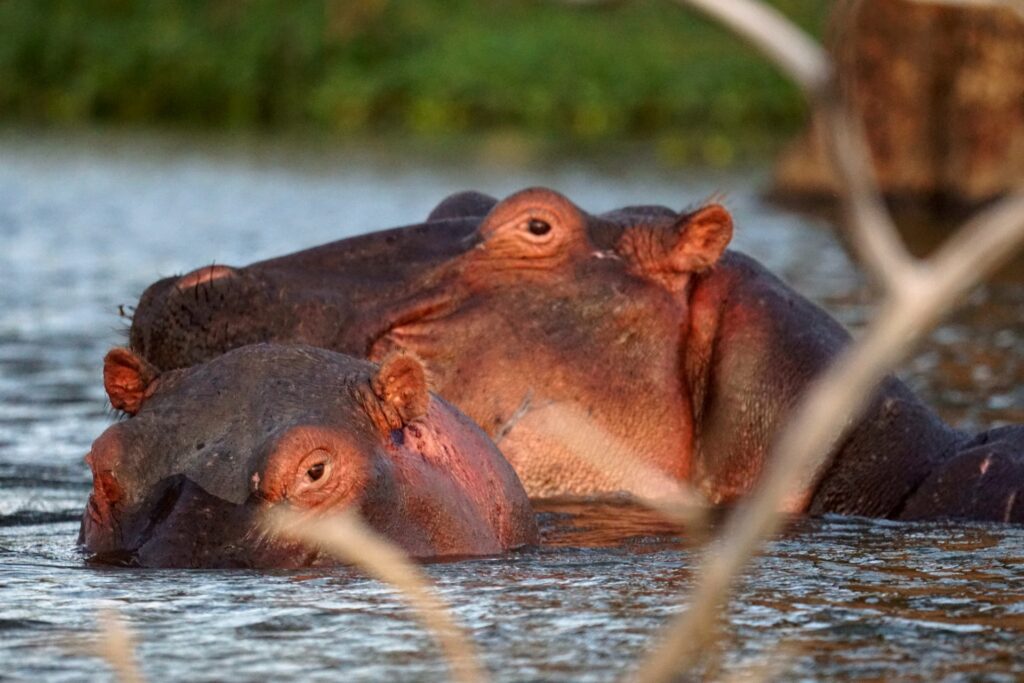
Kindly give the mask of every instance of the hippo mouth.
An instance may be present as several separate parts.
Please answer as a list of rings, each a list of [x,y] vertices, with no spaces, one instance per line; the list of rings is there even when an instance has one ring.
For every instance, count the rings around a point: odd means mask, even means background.
[[[388,322],[369,335],[365,346],[364,357],[371,360],[380,360],[393,345],[404,346],[400,341],[402,328],[440,322],[452,316],[461,308],[462,298],[451,296],[450,292],[445,292],[444,287],[438,287],[438,293],[431,296],[419,298],[400,309],[396,315],[391,316]]]

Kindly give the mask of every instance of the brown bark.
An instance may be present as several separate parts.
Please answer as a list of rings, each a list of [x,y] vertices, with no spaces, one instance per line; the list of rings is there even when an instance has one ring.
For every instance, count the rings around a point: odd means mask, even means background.
[[[855,110],[862,116],[880,187],[893,198],[940,198],[970,205],[985,201],[1024,184],[1024,17],[1007,6],[954,6],[893,0],[866,0],[854,25],[836,27],[846,33],[846,54],[838,57],[841,80]],[[775,170],[775,192],[787,198],[809,198],[835,194],[837,184],[812,125],[782,153]]]

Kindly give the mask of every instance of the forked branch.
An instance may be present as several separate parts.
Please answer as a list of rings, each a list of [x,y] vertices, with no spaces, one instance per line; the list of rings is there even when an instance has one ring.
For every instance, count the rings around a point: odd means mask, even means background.
[[[784,499],[797,491],[808,491],[825,459],[848,425],[864,410],[874,388],[963,297],[965,293],[1012,256],[1024,241],[1024,194],[1010,196],[967,223],[933,256],[920,262],[909,255],[875,185],[864,138],[857,120],[845,107],[833,79],[831,63],[824,51],[780,14],[752,0],[676,0],[711,15],[758,47],[801,87],[824,123],[836,170],[844,187],[845,230],[864,266],[883,284],[885,293],[880,312],[859,341],[847,349],[805,393],[780,436],[759,487],[729,521],[719,543],[711,548],[703,560],[688,609],[667,628],[662,642],[640,666],[639,681],[667,681],[692,664],[714,636],[716,618],[739,574],[768,537],[780,529]],[[859,3],[845,3],[848,20]]]

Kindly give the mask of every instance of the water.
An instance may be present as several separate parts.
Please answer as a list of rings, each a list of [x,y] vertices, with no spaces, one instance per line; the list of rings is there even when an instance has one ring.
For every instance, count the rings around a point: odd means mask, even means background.
[[[0,138],[0,680],[77,680],[110,677],[102,662],[82,653],[83,638],[95,631],[97,610],[116,606],[139,636],[140,665],[151,680],[437,680],[447,675],[435,648],[388,589],[347,569],[291,572],[134,570],[87,567],[73,545],[90,480],[81,456],[110,420],[101,386],[100,361],[107,348],[123,341],[126,324],[117,307],[132,304],[149,281],[212,261],[238,265],[367,230],[414,222],[450,191],[472,187],[502,195],[531,184],[551,185],[594,212],[629,203],[661,202],[678,208],[724,189],[737,221],[736,247],[751,253],[855,329],[869,318],[873,300],[825,226],[762,204],[754,193],[762,174],[667,173],[636,163],[545,164],[508,169],[478,161],[426,164],[422,158],[250,142],[227,144],[146,136],[26,137],[8,133]],[[728,613],[728,669],[755,664],[783,647],[792,659],[787,679],[1018,680],[1024,675],[1024,529],[987,525],[901,524],[855,519],[802,520],[760,558]],[[494,676],[501,680],[613,680],[623,677],[672,614],[680,611],[697,556],[674,532],[641,510],[612,506],[554,506],[541,514],[547,546],[503,558],[431,565],[426,569],[479,645]],[[970,428],[1024,421],[1024,280],[1015,266],[976,293],[904,368],[904,377],[947,419]]]

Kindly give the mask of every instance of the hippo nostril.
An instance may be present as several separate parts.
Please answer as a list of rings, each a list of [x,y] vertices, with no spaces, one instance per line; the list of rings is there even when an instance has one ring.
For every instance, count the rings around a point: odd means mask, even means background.
[[[94,472],[93,490],[89,497],[87,511],[92,521],[103,526],[112,526],[115,521],[114,507],[123,497],[123,491],[120,485],[109,471]]]
[[[94,489],[95,493],[100,495],[105,502],[110,503],[117,503],[123,496],[123,490],[111,472],[107,471],[102,471],[94,475]]]
[[[185,291],[223,278],[236,276],[236,270],[227,266],[210,265],[195,270],[183,276],[176,282],[175,286],[178,291]]]
[[[95,495],[90,495],[88,500],[87,511],[93,522],[100,523],[104,523],[106,520],[104,511],[99,504]]]

